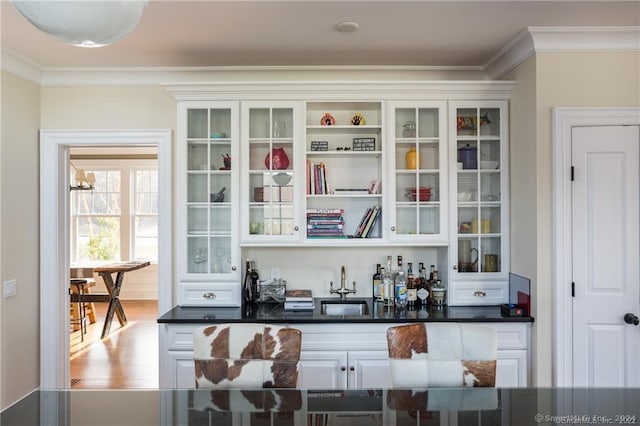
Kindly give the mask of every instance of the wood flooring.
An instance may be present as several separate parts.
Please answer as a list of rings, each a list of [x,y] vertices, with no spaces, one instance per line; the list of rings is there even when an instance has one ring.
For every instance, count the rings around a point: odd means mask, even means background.
[[[103,389],[118,388],[134,388],[149,389],[158,388],[158,326],[156,321],[158,316],[157,301],[153,300],[123,300],[122,304],[129,323],[122,328],[114,315],[110,333],[106,338],[100,339],[107,306],[107,303],[95,303],[97,322],[88,326],[87,332],[84,336],[84,343],[80,339],[80,331],[71,332],[70,353],[70,361],[71,389],[86,388]]]

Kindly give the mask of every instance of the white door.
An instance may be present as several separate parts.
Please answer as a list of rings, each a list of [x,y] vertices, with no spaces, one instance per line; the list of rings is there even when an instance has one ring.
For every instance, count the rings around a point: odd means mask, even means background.
[[[640,260],[639,201],[639,155],[640,131],[638,126],[604,126],[600,127],[573,127],[572,132],[572,164],[574,168],[574,179],[572,187],[572,262],[575,291],[573,301],[573,374],[574,386],[604,387],[640,387],[640,364],[637,359],[640,348],[640,327],[633,323],[640,314],[640,285],[639,266]]]
[[[298,382],[300,388],[307,389],[347,389],[347,351],[302,351],[300,355],[299,372]]]
[[[352,388],[363,389],[390,388],[392,385],[390,364],[388,355],[388,351],[349,351],[348,355],[349,375],[349,386]]]

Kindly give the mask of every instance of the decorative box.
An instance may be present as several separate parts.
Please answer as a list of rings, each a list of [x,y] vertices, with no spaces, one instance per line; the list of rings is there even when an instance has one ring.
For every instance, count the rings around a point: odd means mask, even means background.
[[[353,138],[353,142],[352,147],[354,151],[375,151],[375,137],[366,137],[364,138]]]

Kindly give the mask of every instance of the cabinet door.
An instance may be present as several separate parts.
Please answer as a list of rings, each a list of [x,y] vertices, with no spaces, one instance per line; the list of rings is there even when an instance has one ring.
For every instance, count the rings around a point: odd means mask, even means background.
[[[496,387],[526,387],[528,383],[527,379],[528,375],[527,350],[499,350],[496,371]]]
[[[302,351],[299,370],[299,387],[306,389],[347,389],[347,351]]]
[[[451,162],[454,166],[450,173],[452,189],[451,216],[453,221],[451,226],[452,240],[450,246],[451,281],[481,280],[486,281],[506,281],[509,265],[508,252],[509,232],[508,207],[508,120],[507,103],[503,101],[486,101],[484,102],[451,102],[449,111],[451,140],[450,153]]]
[[[383,389],[390,388],[392,384],[389,360],[387,351],[348,351],[349,386],[352,388],[363,389]]]
[[[303,182],[302,169],[299,158],[302,145],[300,126],[300,116],[301,104],[289,102],[247,102],[242,105],[241,125],[243,130],[242,171],[242,214],[241,229],[243,241],[251,243],[275,243],[285,241],[295,241],[300,238],[299,211],[299,195]]]
[[[381,192],[382,170],[382,102],[307,102],[306,107],[306,189],[306,242],[316,244],[376,244],[382,239],[382,196]]]
[[[188,281],[204,281],[219,280],[240,282],[240,272],[238,267],[240,254],[237,231],[239,164],[238,103],[180,102],[179,107],[177,161],[177,188],[178,216],[176,222],[179,235],[178,244],[179,267],[181,279]]]
[[[169,351],[164,355],[169,369],[164,369],[160,372],[161,376],[161,388],[172,389],[188,389],[195,388],[195,370],[193,356],[193,352],[179,351]]]
[[[389,202],[389,235],[392,240],[407,242],[442,244],[446,244],[448,240],[448,188],[447,183],[448,161],[446,116],[446,102],[394,102],[389,104],[388,149],[387,184],[385,194]]]

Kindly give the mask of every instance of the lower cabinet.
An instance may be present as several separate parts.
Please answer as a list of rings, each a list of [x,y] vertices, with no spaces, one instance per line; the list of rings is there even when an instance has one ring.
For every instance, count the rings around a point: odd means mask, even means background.
[[[342,324],[287,324],[301,330],[303,335],[298,387],[305,389],[387,389],[391,387],[391,380],[386,339],[386,329],[391,326],[400,324],[380,323],[371,323],[361,324],[346,323]],[[159,380],[160,388],[195,388],[192,333],[194,329],[205,324],[160,324],[159,334],[160,338]],[[482,323],[496,329],[498,349],[496,380],[496,387],[526,387],[529,383],[529,355],[530,325],[526,323]]]
[[[387,388],[391,386],[390,370],[387,351],[302,351],[301,356],[299,378],[299,387],[306,389],[364,389]]]

